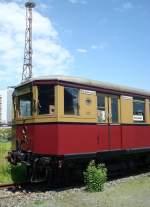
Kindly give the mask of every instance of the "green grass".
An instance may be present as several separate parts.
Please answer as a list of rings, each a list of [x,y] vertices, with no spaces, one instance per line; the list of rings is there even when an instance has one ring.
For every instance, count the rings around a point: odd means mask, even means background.
[[[6,141],[11,140],[12,134],[12,128],[0,128],[0,143],[2,141]]]
[[[26,167],[22,165],[20,166],[21,165],[14,166],[9,163],[8,162],[6,158],[6,157],[8,153],[11,149],[11,142],[9,141],[5,142],[0,142],[0,183],[12,183],[21,182],[25,181],[26,177]]]
[[[5,157],[6,157],[9,150],[11,150],[11,142],[7,141],[9,142],[0,142],[0,183],[10,183],[12,182],[11,173],[11,166],[7,161]]]
[[[148,176],[143,177],[139,177],[127,180],[118,184],[105,187],[104,191],[100,192],[96,192],[90,193],[82,189],[83,190],[76,191],[72,191],[68,190],[56,193],[56,195],[51,198],[51,195],[49,199],[38,202],[37,201],[33,201],[27,206],[37,207],[35,206],[46,207],[51,207],[55,206],[60,207],[110,207],[150,207],[150,201],[149,197],[150,193],[150,176],[146,175]]]

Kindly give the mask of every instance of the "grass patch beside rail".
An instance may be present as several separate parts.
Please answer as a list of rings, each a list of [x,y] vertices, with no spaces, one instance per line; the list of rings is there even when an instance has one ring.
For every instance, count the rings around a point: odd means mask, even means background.
[[[50,198],[42,200],[40,196],[39,200],[35,200],[37,201],[32,201],[25,206],[38,207],[52,207],[56,206],[63,207],[150,207],[150,173],[148,173],[148,174],[144,176],[144,175],[135,176],[123,179],[124,180],[113,181],[112,184],[108,182],[105,185],[104,191],[100,192],[91,192],[93,193],[88,192],[83,188],[75,189],[71,189],[62,191],[58,191],[50,196]]]
[[[21,165],[14,166],[9,163],[8,162],[6,158],[6,157],[8,153],[11,149],[11,142],[9,141],[1,141],[0,144],[0,183],[2,184],[17,183],[26,181],[26,167]]]

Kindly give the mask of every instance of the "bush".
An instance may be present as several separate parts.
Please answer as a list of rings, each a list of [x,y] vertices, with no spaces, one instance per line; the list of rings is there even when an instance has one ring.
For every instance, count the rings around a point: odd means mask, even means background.
[[[102,191],[104,188],[104,184],[107,180],[107,170],[104,164],[98,164],[97,167],[94,161],[91,161],[88,166],[85,172],[84,173],[84,179],[86,186],[87,190],[91,192],[95,192]]]
[[[12,136],[12,132],[11,128],[0,128],[0,141],[6,141],[10,140]]]
[[[19,183],[27,181],[27,171],[26,166],[22,165],[18,165],[14,166],[8,163],[6,163],[0,166],[0,183],[6,183],[4,184],[13,183]]]

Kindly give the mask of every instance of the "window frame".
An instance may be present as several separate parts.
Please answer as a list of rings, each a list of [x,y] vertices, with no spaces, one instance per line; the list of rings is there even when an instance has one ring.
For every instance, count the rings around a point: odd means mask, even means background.
[[[145,123],[146,121],[146,110],[145,112],[146,108],[146,104],[145,99],[139,98],[134,97],[136,98],[134,98],[133,96],[133,123]],[[143,120],[134,120],[134,116],[136,116],[137,115],[138,117],[138,114],[134,114],[134,110],[135,112],[134,107],[134,103],[143,103],[144,104],[144,108],[143,112],[144,112],[143,116]]]
[[[119,124],[120,122],[120,96],[116,95],[110,95],[109,98],[109,104],[110,102],[109,106],[109,110],[111,115],[109,118],[109,123],[112,124]],[[112,99],[115,99],[113,98],[117,99],[117,121],[113,121],[112,119],[113,115],[112,110]]]
[[[109,95],[107,94],[105,94],[97,92],[96,94],[97,98],[97,119],[98,123],[103,124],[104,123],[108,123],[108,116],[107,118],[108,110],[108,101]],[[104,99],[104,107],[99,107],[98,104],[98,97],[103,97]],[[102,119],[101,121],[98,115],[99,111],[104,111],[105,113],[105,120],[103,121]],[[102,108],[106,110],[101,110]]]
[[[64,86],[64,108],[63,106],[64,110],[64,116],[80,116],[80,89],[75,87]],[[77,98],[77,105],[76,103],[77,107],[77,113],[76,114],[74,113],[65,113],[65,89],[74,89],[78,91]]]
[[[31,117],[33,114],[33,96],[32,92],[24,94],[17,96],[16,96],[15,100],[16,104],[14,104],[14,111],[17,111],[17,118],[24,118]],[[20,108],[21,110],[20,106],[20,102],[21,98],[20,97],[26,96],[29,95],[31,96],[30,99],[31,97],[30,102],[30,115],[21,115],[21,111]]]
[[[56,105],[55,101],[56,97],[56,90],[55,89],[56,85],[52,84],[39,84],[37,85],[36,86],[36,90],[37,90],[35,100],[34,98],[35,102],[35,106],[36,104],[35,109],[35,114],[38,116],[52,116],[56,115]],[[54,105],[53,103],[54,108],[54,112],[52,113],[44,113],[40,114],[39,111],[39,103],[40,105],[39,98],[39,89],[38,88],[41,86],[47,86],[55,88],[53,89],[54,95]]]
[[[108,94],[97,92],[97,97],[99,96],[103,96],[105,99],[105,121],[99,121],[98,118],[98,114],[97,117],[97,122],[100,124],[120,124],[120,116],[121,112],[120,103],[120,96],[112,94]],[[112,121],[112,98],[117,98],[117,122]],[[97,100],[97,112],[98,110],[98,98]]]

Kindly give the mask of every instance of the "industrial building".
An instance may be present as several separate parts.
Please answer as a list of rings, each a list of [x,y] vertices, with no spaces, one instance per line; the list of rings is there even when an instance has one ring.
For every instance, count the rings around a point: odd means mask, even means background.
[[[12,116],[13,112],[12,109],[13,111],[12,102],[12,97],[13,89],[11,88],[6,88],[8,89],[0,90],[0,125],[11,125],[12,121]]]
[[[0,94],[0,125],[2,121],[2,96]]]

